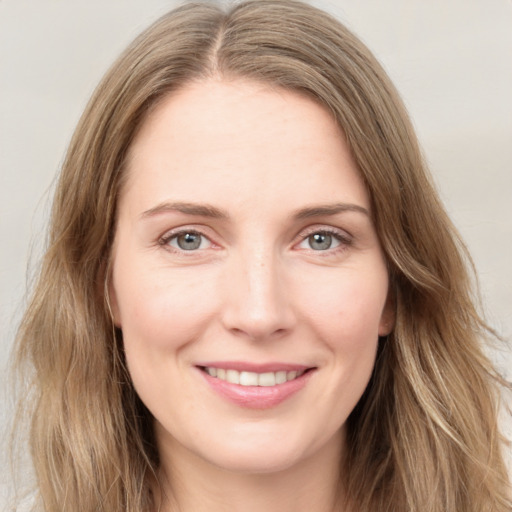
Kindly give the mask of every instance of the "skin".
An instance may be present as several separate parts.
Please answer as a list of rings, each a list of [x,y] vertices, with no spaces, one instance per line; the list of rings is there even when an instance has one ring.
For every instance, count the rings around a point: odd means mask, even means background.
[[[121,194],[113,254],[111,299],[115,323],[122,329],[128,367],[137,392],[155,418],[155,429],[161,460],[162,510],[207,511],[327,511],[336,504],[340,462],[344,451],[345,422],[366,387],[374,365],[379,336],[389,334],[395,319],[388,295],[388,276],[385,262],[371,218],[370,201],[342,133],[326,110],[299,94],[251,82],[213,79],[189,85],[165,98],[145,122],[130,149],[127,182]],[[313,368],[304,387],[282,403],[266,409],[249,409],[232,403],[211,389],[197,365],[204,361],[288,362]],[[181,250],[179,233],[200,233],[200,246],[194,250]],[[314,234],[331,235],[331,247],[314,245]],[[345,205],[340,209],[318,209],[327,205]]]

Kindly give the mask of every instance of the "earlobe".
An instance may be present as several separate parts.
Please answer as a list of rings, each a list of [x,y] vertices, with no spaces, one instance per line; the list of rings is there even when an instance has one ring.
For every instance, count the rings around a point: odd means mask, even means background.
[[[105,269],[103,273],[104,277],[103,294],[107,309],[111,319],[114,326],[119,328],[121,327],[120,314],[118,305],[117,296],[114,285],[113,280],[111,265],[111,259],[105,266]]]
[[[389,292],[384,306],[379,325],[378,333],[379,337],[383,337],[389,335],[393,329],[395,325],[396,313],[396,306],[393,294]]]
[[[121,328],[120,316],[116,294],[111,277],[106,286],[107,289],[106,298],[108,309],[113,323],[116,328]]]

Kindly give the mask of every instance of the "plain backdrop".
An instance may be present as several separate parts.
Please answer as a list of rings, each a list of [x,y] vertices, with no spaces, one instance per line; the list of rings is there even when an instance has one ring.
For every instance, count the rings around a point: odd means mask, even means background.
[[[512,2],[508,0],[340,0],[310,2],[333,13],[357,33],[382,62],[404,98],[443,201],[469,247],[476,265],[488,321],[509,341],[512,335]],[[35,268],[45,239],[44,229],[54,181],[75,125],[94,87],[113,60],[131,39],[160,15],[175,6],[178,2],[156,0],[0,0],[0,326],[1,330],[0,369],[6,367],[15,329],[24,305],[27,268]],[[0,508],[10,487],[7,468],[5,427],[12,415],[10,390],[3,370],[0,374]],[[504,345],[502,350],[492,352],[492,357],[504,375],[512,380],[512,353]]]

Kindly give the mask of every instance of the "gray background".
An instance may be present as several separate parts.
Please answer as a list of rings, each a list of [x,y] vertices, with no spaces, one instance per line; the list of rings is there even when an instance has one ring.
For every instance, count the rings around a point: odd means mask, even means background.
[[[508,341],[512,335],[512,2],[508,0],[341,0],[311,2],[334,13],[360,36],[380,59],[400,90],[412,117],[428,162],[447,208],[471,250],[478,271],[487,319]],[[116,56],[135,35],[177,2],[161,0],[0,0],[0,330],[0,368],[6,367],[16,324],[23,308],[27,267],[36,264],[44,241],[44,231],[54,178],[77,120],[97,82]],[[3,370],[0,377],[0,507],[10,487],[7,468],[5,427],[12,415],[10,390]],[[492,352],[493,359],[504,374],[512,380],[512,352],[504,348]]]

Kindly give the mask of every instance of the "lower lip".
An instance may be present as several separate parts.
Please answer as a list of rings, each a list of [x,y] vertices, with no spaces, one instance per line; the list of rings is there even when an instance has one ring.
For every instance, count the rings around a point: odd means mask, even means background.
[[[299,377],[293,380],[273,386],[244,386],[227,382],[212,376],[201,370],[199,370],[213,391],[220,395],[224,398],[238,406],[253,409],[268,409],[277,406],[300,391],[306,385],[314,371],[310,370]]]

